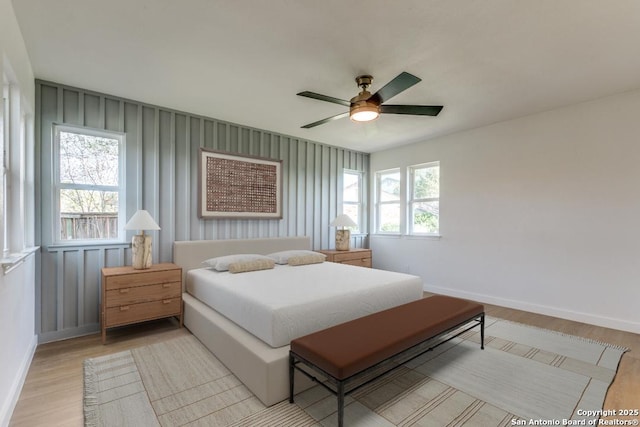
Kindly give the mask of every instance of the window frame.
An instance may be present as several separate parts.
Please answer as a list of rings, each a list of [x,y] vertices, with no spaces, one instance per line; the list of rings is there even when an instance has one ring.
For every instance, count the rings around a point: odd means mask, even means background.
[[[393,168],[389,169],[381,170],[375,172],[375,234],[382,235],[401,235],[403,230],[402,211],[402,174],[400,168]],[[398,200],[390,201],[381,201],[381,177],[384,175],[388,175],[397,173],[400,178],[400,194]],[[381,210],[383,205],[397,205],[399,213],[398,224],[398,231],[385,231],[381,230]]]
[[[10,203],[9,196],[10,155],[12,138],[11,137],[11,131],[14,125],[11,110],[12,102],[11,85],[5,73],[2,73],[2,104],[0,107],[0,165],[1,169],[0,186],[0,207],[1,227],[0,231],[1,257],[4,258],[8,257],[10,252],[9,236],[9,223],[10,211],[9,207]]]
[[[52,131],[52,143],[53,149],[52,164],[54,198],[53,202],[54,214],[52,220],[53,241],[55,245],[65,246],[118,243],[123,243],[125,239],[126,206],[125,165],[125,150],[126,134],[122,132],[97,129],[85,127],[54,123]],[[118,140],[118,186],[82,184],[69,184],[60,182],[60,132],[81,134]],[[64,189],[93,190],[104,191],[116,191],[118,195],[118,228],[117,237],[112,239],[73,239],[65,240],[61,239],[60,208],[60,192]]]
[[[341,209],[341,213],[346,214],[345,209],[345,205],[353,206],[357,206],[358,215],[357,228],[350,231],[353,233],[359,234],[363,233],[364,207],[363,183],[364,181],[364,172],[355,170],[344,168],[342,176],[342,194],[341,200],[342,204]],[[358,182],[358,202],[349,201],[345,201],[344,196],[344,177],[348,174],[357,176]]]
[[[440,217],[438,214],[438,228],[436,232],[418,232],[414,230],[413,208],[414,204],[437,201],[440,207],[440,180],[438,183],[438,197],[418,198],[414,198],[415,171],[419,169],[438,168],[438,173],[440,173],[440,161],[434,161],[410,166],[407,169],[408,180],[407,191],[407,234],[410,236],[440,236]]]

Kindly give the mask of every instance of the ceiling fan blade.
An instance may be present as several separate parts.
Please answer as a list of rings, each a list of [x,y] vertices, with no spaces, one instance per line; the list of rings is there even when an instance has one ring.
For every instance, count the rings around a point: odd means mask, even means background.
[[[407,72],[403,72],[397,76],[369,98],[371,100],[378,102],[378,104],[382,104],[405,90],[421,81],[421,79]]]
[[[440,112],[444,106],[433,106],[411,105],[380,105],[380,112],[382,113],[401,114],[414,115],[437,116]]]
[[[337,115],[320,120],[319,121],[308,124],[301,127],[306,129],[318,126],[331,121],[343,118],[349,116],[349,112],[345,112]]]
[[[307,91],[304,91],[297,94],[299,96],[311,98],[319,100],[338,104],[349,107],[351,102],[343,100],[329,96],[316,93]]]

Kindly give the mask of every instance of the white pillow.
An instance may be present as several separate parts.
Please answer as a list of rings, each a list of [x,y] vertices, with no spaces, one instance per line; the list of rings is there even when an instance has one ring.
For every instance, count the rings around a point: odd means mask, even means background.
[[[322,254],[318,252],[307,250],[287,250],[269,254],[267,256],[273,259],[278,264],[288,264],[290,258],[296,258],[308,256],[320,256],[326,259],[326,255]]]
[[[229,265],[233,263],[243,263],[258,260],[271,260],[273,259],[265,255],[251,254],[233,254],[235,255],[230,255],[213,258],[203,261],[203,264],[217,271],[229,271]]]

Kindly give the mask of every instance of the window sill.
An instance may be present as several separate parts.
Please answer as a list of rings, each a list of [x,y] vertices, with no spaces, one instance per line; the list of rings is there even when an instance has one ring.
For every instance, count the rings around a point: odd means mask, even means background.
[[[427,240],[438,240],[442,238],[442,235],[438,234],[437,235],[433,234],[426,234],[422,235],[418,234],[411,234],[413,235],[408,235],[404,236],[408,239]]]
[[[376,238],[387,238],[396,239],[419,240],[440,240],[442,237],[442,235],[421,235],[417,234],[413,235],[399,234],[386,234],[378,233],[376,234],[372,234],[371,237]]]
[[[32,254],[39,250],[39,247],[29,247],[31,248],[26,248],[22,251],[18,253],[14,253],[10,254],[6,257],[0,259],[0,264],[2,267],[2,271],[4,275],[8,274],[8,273],[16,268],[21,264],[22,264],[27,257]]]
[[[47,246],[47,251],[52,252],[64,251],[69,250],[75,250],[83,248],[90,248],[94,249],[105,248],[118,248],[122,247],[126,248],[131,246],[131,242],[112,241],[94,242],[90,242],[86,241],[82,242],[77,241],[72,243],[58,243]]]
[[[398,233],[375,233],[371,235],[371,237],[382,238],[391,238],[398,239],[402,238],[402,235]]]

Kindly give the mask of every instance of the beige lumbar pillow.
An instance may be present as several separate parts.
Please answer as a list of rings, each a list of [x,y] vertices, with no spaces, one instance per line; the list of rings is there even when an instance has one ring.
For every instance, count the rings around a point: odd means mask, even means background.
[[[326,257],[324,254],[316,253],[317,254],[312,254],[297,256],[293,256],[287,259],[290,266],[295,266],[306,265],[310,264],[323,263]]]
[[[238,273],[254,271],[269,269],[273,269],[275,266],[274,260],[270,259],[255,259],[257,260],[230,263],[228,269],[229,273]]]

